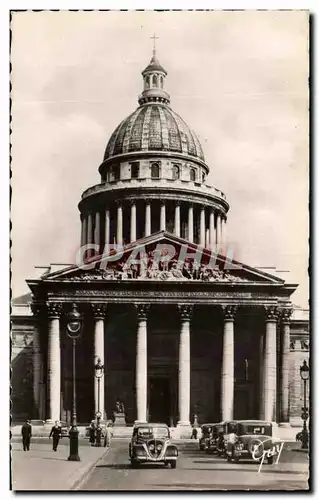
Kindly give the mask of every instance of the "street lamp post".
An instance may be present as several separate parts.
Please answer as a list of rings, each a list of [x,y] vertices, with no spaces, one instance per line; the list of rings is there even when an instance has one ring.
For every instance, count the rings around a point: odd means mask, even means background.
[[[67,330],[67,334],[72,340],[72,356],[73,360],[72,375],[72,423],[71,428],[69,432],[69,437],[70,447],[68,461],[80,461],[78,450],[78,438],[79,432],[77,428],[76,401],[76,359],[75,355],[76,351],[76,340],[80,337],[82,328],[82,317],[77,308],[76,304],[72,304],[72,309],[67,315],[67,321],[66,326]]]
[[[99,357],[94,367],[95,371],[95,377],[97,378],[98,386],[98,399],[97,397],[98,403],[98,410],[96,414],[97,422],[97,428],[99,428],[100,420],[102,416],[102,414],[100,410],[100,383],[104,373],[104,365],[102,365],[101,360]],[[101,444],[100,440],[97,440],[96,446],[101,446]]]
[[[302,442],[301,449],[306,450],[308,450],[309,436],[306,423],[309,416],[309,413],[307,405],[306,396],[306,391],[307,381],[309,378],[309,366],[307,365],[307,361],[305,360],[300,368],[300,376],[304,383],[304,405],[302,408],[302,413],[301,417],[303,421],[302,440]]]

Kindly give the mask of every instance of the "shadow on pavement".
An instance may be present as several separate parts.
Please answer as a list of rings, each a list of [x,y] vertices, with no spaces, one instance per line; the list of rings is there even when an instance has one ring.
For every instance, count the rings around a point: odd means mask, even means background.
[[[256,485],[244,486],[239,484],[237,485],[231,485],[227,486],[223,484],[220,485],[216,484],[203,484],[175,483],[177,484],[172,483],[168,484],[155,484],[152,486],[160,488],[163,490],[173,489],[176,491],[183,490],[183,492],[188,491],[190,493],[195,490],[218,491],[228,492],[229,491],[252,491],[250,490],[259,491],[265,493],[269,490],[274,490],[278,491],[278,485],[271,484],[264,484],[261,486]],[[284,491],[287,490],[292,491],[299,490],[308,491],[308,488],[303,488],[299,483],[294,485],[288,485],[280,488],[280,491]]]
[[[212,467],[213,468],[183,468],[183,470],[190,470],[194,471],[195,470],[202,471],[227,472],[225,473],[234,472],[253,472],[257,473],[258,469],[257,467],[255,468],[244,468],[246,469],[238,468],[233,468],[229,469]],[[277,474],[289,474],[294,475],[303,474],[307,474],[306,472],[300,471],[285,470],[273,469],[262,469],[262,472],[258,475],[262,475],[266,473]]]
[[[100,468],[115,469],[127,470],[131,469],[131,465],[127,463],[123,464],[104,464],[96,465],[96,468]]]
[[[130,463],[126,463],[124,464],[101,464],[96,466],[96,468],[120,469],[125,470],[134,470],[153,469],[167,469],[170,467],[159,464],[143,464],[136,468],[133,468]]]

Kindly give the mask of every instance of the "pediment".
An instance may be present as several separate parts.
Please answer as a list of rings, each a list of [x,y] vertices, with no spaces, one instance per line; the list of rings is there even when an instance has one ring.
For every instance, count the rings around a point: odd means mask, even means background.
[[[70,266],[58,271],[45,274],[41,279],[47,281],[78,281],[82,282],[118,280],[147,280],[170,281],[186,281],[193,280],[210,282],[235,284],[237,283],[284,284],[284,280],[234,260],[230,260],[228,256],[200,247],[170,233],[161,231],[127,245],[118,251],[113,245],[102,255],[98,255],[79,265]]]

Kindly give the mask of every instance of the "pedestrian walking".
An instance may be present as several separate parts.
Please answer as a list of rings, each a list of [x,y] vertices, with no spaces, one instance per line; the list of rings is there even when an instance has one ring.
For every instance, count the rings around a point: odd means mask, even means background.
[[[23,447],[24,452],[25,451],[29,451],[30,447],[30,442],[32,435],[32,429],[31,422],[32,421],[28,420],[22,425],[21,431]]]
[[[52,435],[53,443],[53,451],[57,451],[57,446],[58,448],[59,441],[62,435],[62,428],[58,421],[55,421],[55,424],[51,429],[49,437],[50,439]]]
[[[113,423],[110,421],[108,421],[106,425],[105,431],[104,442],[104,447],[110,447],[112,436],[113,438],[113,434],[112,427]]]
[[[89,441],[92,447],[95,443],[95,437],[96,429],[95,422],[96,421],[92,420],[89,427]]]

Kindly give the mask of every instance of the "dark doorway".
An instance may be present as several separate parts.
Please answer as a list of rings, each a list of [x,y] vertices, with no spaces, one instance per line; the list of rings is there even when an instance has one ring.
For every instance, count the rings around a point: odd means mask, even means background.
[[[170,426],[170,382],[169,378],[153,377],[155,378],[150,378],[149,385],[149,421],[152,422],[165,423]]]
[[[250,387],[235,387],[234,410],[234,419],[252,419],[251,396]]]

